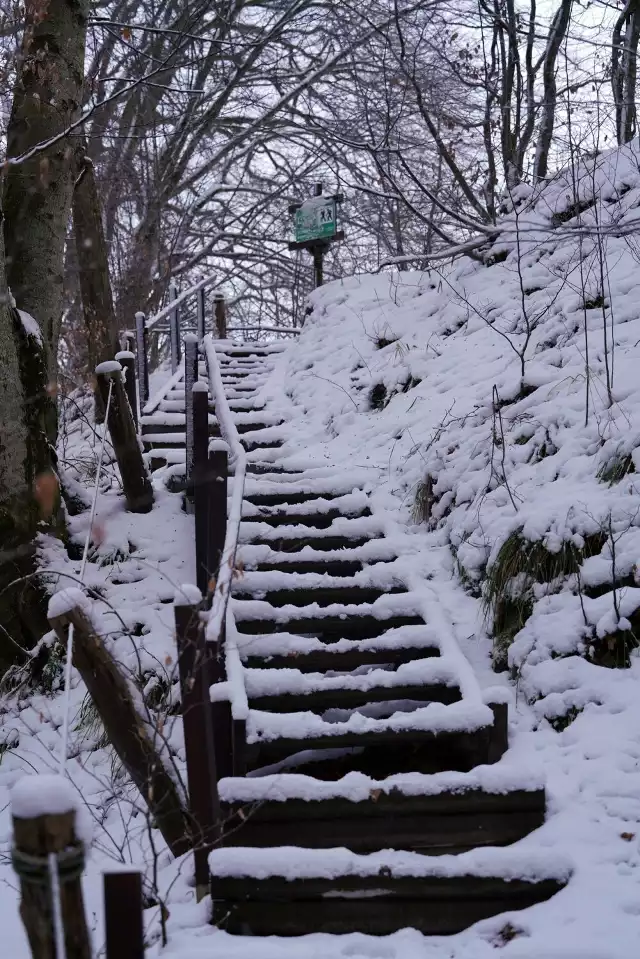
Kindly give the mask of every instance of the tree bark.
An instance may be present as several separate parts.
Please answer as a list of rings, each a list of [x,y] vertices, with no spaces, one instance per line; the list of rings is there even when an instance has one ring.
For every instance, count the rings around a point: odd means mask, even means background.
[[[86,0],[27,0],[24,33],[11,114],[7,131],[7,156],[11,158],[28,157],[19,163],[10,164],[6,173],[4,191],[4,232],[7,256],[7,280],[19,308],[31,314],[39,324],[49,355],[49,369],[54,370],[62,313],[64,254],[72,187],[72,155],[68,138],[61,137],[31,156],[28,151],[61,135],[77,116],[81,101],[87,16]]]
[[[572,6],[572,0],[562,0],[561,4],[554,16],[549,32],[543,63],[543,94],[542,111],[534,164],[534,179],[541,179],[546,177],[548,168],[548,159],[554,131],[557,94],[555,74],[558,51],[565,37],[569,25]]]
[[[611,78],[615,112],[617,141],[621,145],[633,139],[636,131],[636,112],[637,56],[638,45],[640,38],[640,0],[628,0],[615,23],[612,37]]]
[[[115,313],[109,271],[108,255],[101,214],[101,205],[93,165],[87,154],[85,141],[76,152],[76,170],[78,175],[75,183],[72,206],[73,214],[73,226],[85,325],[87,335],[89,371],[93,371],[98,364],[113,358],[118,350],[118,329]],[[133,326],[133,318],[128,325]]]
[[[31,649],[47,628],[43,593],[31,578],[9,589],[11,584],[34,571],[34,549],[32,544],[41,514],[34,495],[34,482],[38,474],[50,469],[51,464],[46,432],[46,419],[52,403],[44,388],[46,384],[44,356],[37,336],[30,335],[16,309],[10,308],[4,265],[4,245],[0,232],[0,626],[0,672],[25,658],[20,649]]]

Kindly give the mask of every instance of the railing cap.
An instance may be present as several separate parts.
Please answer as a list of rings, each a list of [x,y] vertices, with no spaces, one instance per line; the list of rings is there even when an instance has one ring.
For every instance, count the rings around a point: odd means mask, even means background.
[[[95,371],[96,376],[104,376],[108,378],[112,378],[122,374],[122,366],[116,359],[102,362],[96,366]]]

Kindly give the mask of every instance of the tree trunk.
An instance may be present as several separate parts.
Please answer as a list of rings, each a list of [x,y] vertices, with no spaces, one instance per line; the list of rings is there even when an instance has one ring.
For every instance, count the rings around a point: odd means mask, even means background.
[[[11,114],[7,131],[7,157],[17,158],[27,154],[28,158],[7,168],[4,188],[5,238],[7,257],[7,280],[18,306],[37,320],[49,352],[49,369],[54,370],[62,313],[64,254],[72,187],[72,149],[67,138],[62,137],[29,157],[29,152],[36,146],[59,136],[78,115],[82,91],[87,13],[85,0],[27,0],[24,33]]]
[[[572,0],[563,0],[554,17],[549,32],[543,65],[543,94],[542,113],[535,156],[533,173],[535,179],[542,179],[547,176],[549,151],[551,146],[554,131],[557,94],[555,74],[558,51],[565,37],[569,25],[572,6]]]
[[[625,34],[622,46],[621,66],[622,94],[620,102],[616,102],[616,121],[619,143],[623,144],[631,141],[636,134],[636,94],[637,72],[637,51],[640,38],[640,0],[630,0],[626,10]]]
[[[50,467],[45,421],[51,403],[44,389],[46,382],[44,356],[37,337],[29,334],[17,311],[10,308],[4,265],[4,245],[0,234],[0,672],[26,658],[19,650],[31,648],[48,628],[45,616],[44,596],[32,578],[10,587],[12,583],[33,572],[34,549],[33,543],[40,514],[33,490],[36,476]],[[27,396],[32,396],[33,402],[26,403]],[[24,389],[23,382],[34,391]]]
[[[109,271],[108,255],[101,214],[101,205],[93,165],[86,152],[86,141],[77,152],[76,163],[77,177],[73,194],[73,225],[80,284],[87,337],[89,370],[93,371],[98,364],[113,359],[118,349],[118,328],[115,315]]]

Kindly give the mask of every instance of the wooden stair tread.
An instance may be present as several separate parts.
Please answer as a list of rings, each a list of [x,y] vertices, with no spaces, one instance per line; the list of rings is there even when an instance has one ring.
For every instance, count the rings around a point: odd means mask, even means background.
[[[330,709],[349,710],[374,703],[406,700],[425,702],[453,703],[461,699],[458,679],[455,670],[442,658],[428,658],[401,665],[396,671],[378,668],[363,674],[354,673],[337,676],[305,673],[291,666],[288,670],[264,668],[247,670],[244,678],[250,708],[262,711],[289,712],[323,712]]]
[[[241,528],[240,545],[250,545],[257,542],[267,544],[275,551],[286,553],[293,553],[298,552],[307,547],[320,551],[337,551],[343,549],[352,550],[367,545],[371,540],[381,538],[381,533],[360,535],[356,532],[352,535],[341,534],[310,537],[308,529],[299,529],[297,536],[293,530],[288,536],[271,537],[266,538],[264,533],[248,531]]]
[[[289,605],[304,606],[314,604],[325,607],[335,604],[372,604],[383,596],[406,593],[405,587],[399,586],[384,588],[353,585],[322,587],[287,587],[280,589],[260,589],[259,585],[247,586],[240,580],[235,586],[232,594],[234,599],[240,601],[252,601],[258,598],[276,609]]]
[[[313,527],[317,529],[327,529],[332,526],[335,520],[342,518],[357,518],[371,516],[371,511],[367,506],[358,510],[354,508],[353,512],[344,512],[338,508],[328,509],[322,512],[307,512],[293,513],[289,512],[251,513],[242,517],[243,522],[254,522],[265,523],[272,527],[293,526],[293,525]]]
[[[370,614],[355,615],[346,613],[343,619],[341,616],[321,616],[313,617],[297,615],[295,608],[286,620],[247,618],[243,618],[241,609],[237,612],[236,617],[239,632],[247,634],[266,633],[282,631],[304,633],[319,636],[345,636],[362,639],[379,636],[391,629],[406,626],[424,625],[422,618],[417,615],[394,615],[382,620]]]

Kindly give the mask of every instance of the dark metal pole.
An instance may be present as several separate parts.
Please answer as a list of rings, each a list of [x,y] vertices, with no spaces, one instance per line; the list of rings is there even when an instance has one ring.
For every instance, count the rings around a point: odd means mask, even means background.
[[[170,336],[171,358],[171,367],[172,373],[175,373],[179,365],[181,358],[180,340],[179,319],[179,306],[174,306],[170,313]],[[177,297],[177,290],[175,285],[172,280],[169,289],[169,299],[172,303]]]
[[[205,335],[205,290],[203,286],[197,292],[197,334],[199,339],[202,340]]]
[[[193,467],[194,433],[193,428],[193,410],[192,395],[193,387],[198,378],[198,335],[191,333],[187,333],[184,338],[185,360],[185,374],[184,378],[185,390],[185,425],[186,441],[185,478],[188,489]]]
[[[226,303],[224,294],[220,293],[216,293],[214,297],[214,315],[216,332],[219,339],[226,339],[227,334],[226,329]]]
[[[315,289],[323,285],[323,267],[324,245],[317,242],[313,247],[314,282]]]
[[[144,312],[137,312],[135,316],[136,326],[136,356],[139,386],[140,404],[142,408],[149,398],[149,384],[148,361],[147,348],[148,350],[146,320]]]

